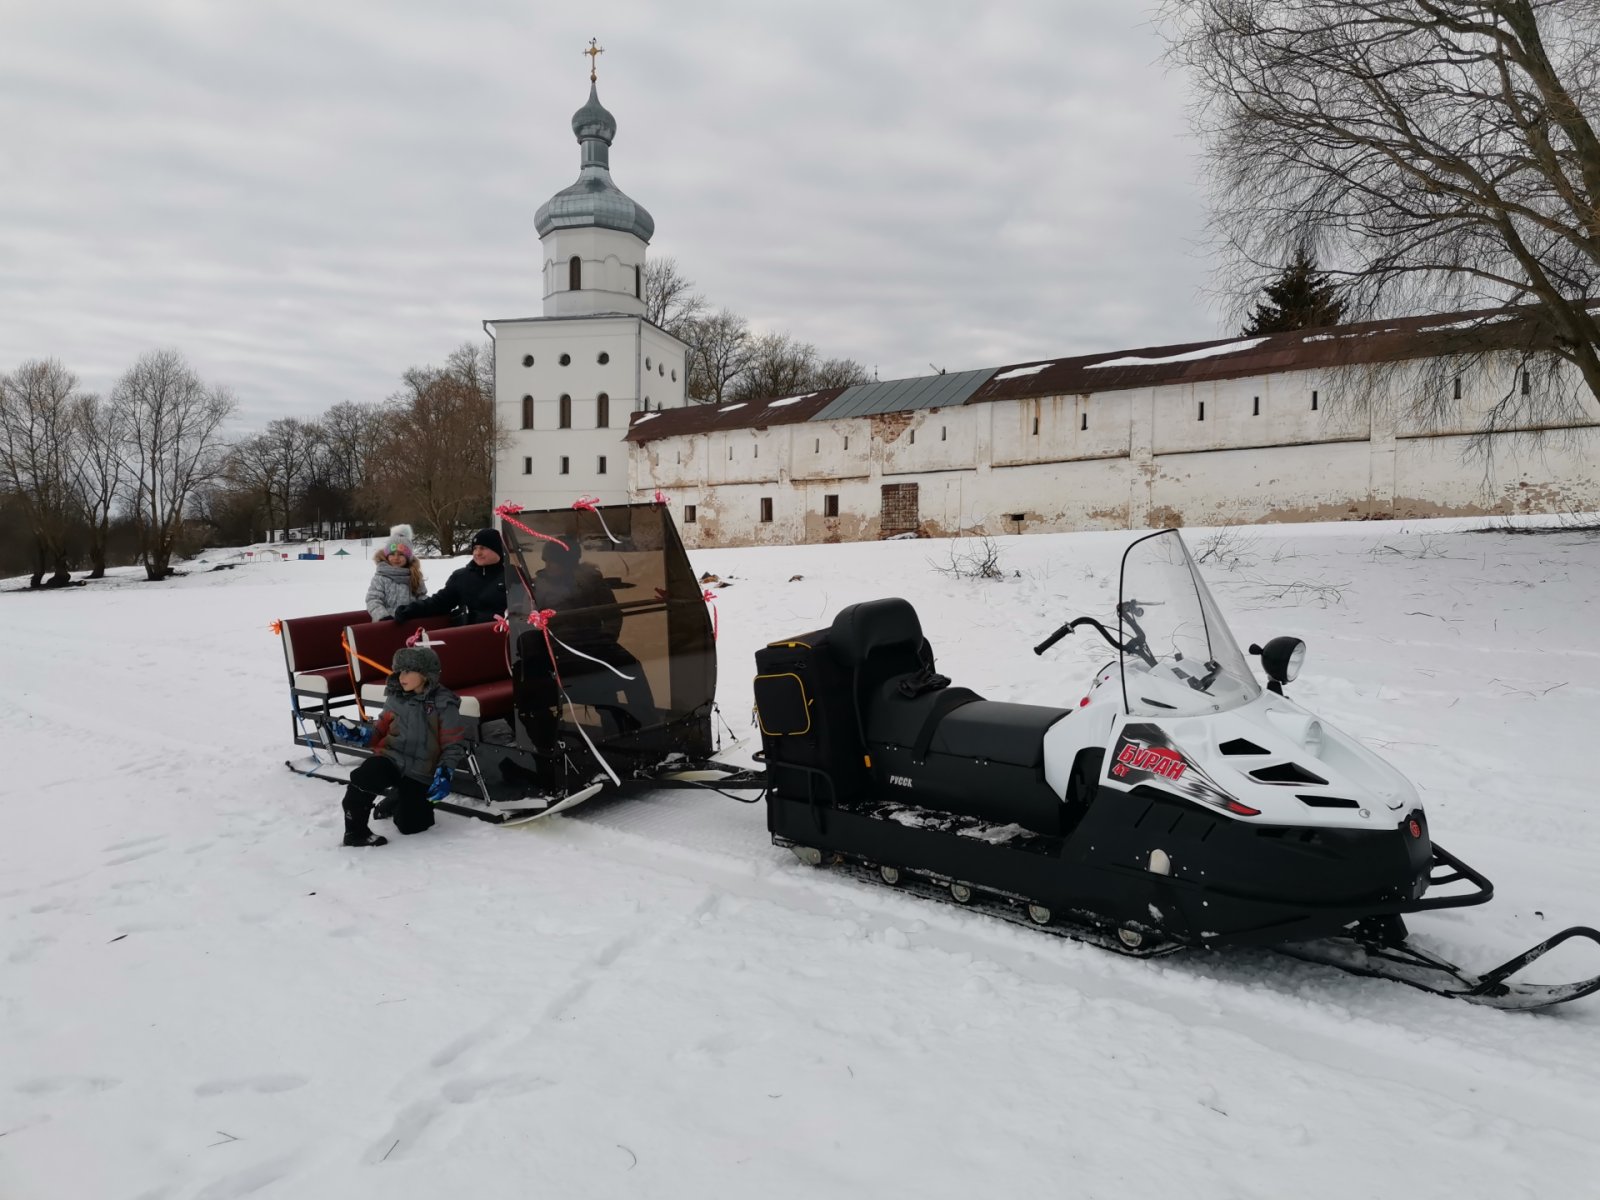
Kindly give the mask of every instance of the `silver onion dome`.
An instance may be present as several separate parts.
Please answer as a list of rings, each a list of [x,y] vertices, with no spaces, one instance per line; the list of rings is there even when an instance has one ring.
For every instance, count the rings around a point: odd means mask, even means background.
[[[538,209],[535,220],[540,238],[557,229],[589,227],[606,228],[632,234],[647,244],[654,232],[654,221],[648,211],[616,187],[609,174],[609,147],[616,134],[616,119],[599,101],[595,86],[592,82],[588,101],[572,117],[572,128],[580,144],[580,173],[576,182],[560,191]]]

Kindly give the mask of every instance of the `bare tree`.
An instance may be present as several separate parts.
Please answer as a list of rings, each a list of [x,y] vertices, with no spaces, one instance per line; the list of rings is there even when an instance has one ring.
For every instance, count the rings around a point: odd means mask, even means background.
[[[1163,0],[1170,59],[1189,69],[1199,90],[1195,124],[1207,142],[1215,234],[1226,263],[1221,288],[1239,311],[1281,265],[1303,250],[1329,266],[1354,314],[1389,315],[1413,311],[1527,305],[1532,311],[1530,351],[1573,365],[1591,394],[1600,397],[1600,327],[1590,301],[1600,290],[1600,10],[1594,0]]]
[[[489,342],[474,343],[468,342],[459,346],[447,356],[443,374],[456,380],[468,389],[492,400],[494,392],[494,368],[493,345]]]
[[[681,270],[675,259],[670,256],[648,260],[643,269],[643,296],[646,319],[686,341],[688,326],[703,315],[708,303]]]
[[[315,486],[325,489],[330,497],[330,516],[346,522],[363,519],[360,501],[367,479],[368,466],[381,430],[382,407],[378,405],[341,402],[330,407],[319,422],[322,432],[322,441],[315,468]]]
[[[871,377],[863,365],[848,359],[822,360],[814,344],[799,341],[785,334],[770,332],[752,340],[749,366],[738,379],[731,398],[738,400],[750,400],[768,397],[780,397],[827,388],[868,382]]]
[[[280,513],[276,502],[281,490],[278,474],[279,460],[269,439],[265,434],[257,434],[239,440],[231,448],[221,475],[232,497],[207,496],[207,512],[213,516],[234,505],[235,501],[248,498],[248,504],[254,514],[262,518],[261,533],[269,538],[273,529],[282,528],[287,535],[289,520],[285,513],[281,522],[277,519]]]
[[[175,349],[148,351],[120,378],[112,396],[129,433],[122,458],[133,485],[133,505],[141,530],[144,561],[148,579],[159,580],[171,574],[171,562],[186,508],[196,489],[219,474],[227,458],[221,429],[236,405],[226,389],[205,385]]]
[[[321,430],[313,423],[290,417],[273,420],[255,442],[257,454],[261,456],[264,469],[260,473],[282,518],[285,538],[293,521],[294,511],[310,476],[321,437]]]
[[[10,376],[0,376],[0,485],[14,492],[22,501],[37,547],[37,562],[30,586],[40,587],[47,567],[53,572],[46,586],[60,586],[70,581],[66,539],[78,508],[73,490],[72,469],[77,447],[73,417],[78,379],[56,359],[26,361]]]
[[[751,337],[745,319],[725,308],[714,314],[692,322],[684,336],[690,342],[691,352],[688,367],[688,396],[703,402],[722,403],[733,385],[748,368],[752,353]]]
[[[489,519],[493,460],[502,435],[496,429],[490,379],[480,348],[468,345],[451,355],[446,368],[418,367],[405,372],[403,388],[393,397],[382,418],[376,449],[369,463],[367,493],[374,508],[389,519],[415,520],[436,536],[441,554],[453,556],[474,530]]]
[[[854,360],[846,358],[835,358],[822,361],[814,370],[807,386],[814,389],[852,386],[872,382],[872,375],[864,365]]]
[[[126,479],[121,449],[128,433],[123,424],[124,413],[114,404],[104,402],[100,396],[91,393],[79,396],[75,405],[73,419],[78,449],[74,467],[74,489],[88,533],[88,546],[91,569],[90,578],[103,578],[106,571],[112,514],[124,494]]]
[[[767,333],[757,337],[752,341],[749,367],[739,378],[732,399],[746,401],[759,398],[787,396],[808,390],[817,364],[817,351],[813,345],[799,341],[781,333]]]

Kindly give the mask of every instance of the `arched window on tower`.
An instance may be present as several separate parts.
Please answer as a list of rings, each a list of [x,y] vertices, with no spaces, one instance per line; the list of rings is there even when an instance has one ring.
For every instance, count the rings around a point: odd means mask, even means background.
[[[635,297],[642,299],[642,270],[637,264],[634,268]]]
[[[609,428],[609,397],[607,393],[602,392],[597,395],[596,408],[596,428]]]
[[[579,256],[574,255],[569,260],[568,268],[569,272],[569,290],[581,290],[582,286],[581,278],[582,274],[581,260]]]
[[[559,399],[558,416],[558,429],[568,429],[572,427],[572,402],[570,394],[562,394]]]

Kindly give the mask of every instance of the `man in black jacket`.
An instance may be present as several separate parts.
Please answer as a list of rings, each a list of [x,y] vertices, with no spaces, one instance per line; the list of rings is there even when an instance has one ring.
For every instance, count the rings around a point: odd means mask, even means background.
[[[504,551],[501,535],[493,528],[485,528],[476,533],[471,541],[472,563],[451,573],[442,589],[418,601],[400,606],[393,617],[402,621],[443,614],[453,614],[457,624],[472,624],[490,621],[507,610],[505,577],[502,559]]]

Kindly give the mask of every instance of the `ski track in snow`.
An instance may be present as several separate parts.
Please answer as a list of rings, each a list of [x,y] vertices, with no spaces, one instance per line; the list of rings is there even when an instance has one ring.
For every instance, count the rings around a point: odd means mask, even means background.
[[[1577,1196],[1593,1187],[1600,1094],[1593,1067],[1600,1003],[1534,1016],[1493,1012],[1258,952],[1132,960],[799,863],[769,843],[762,809],[701,792],[593,802],[569,816],[506,831],[458,820],[371,853],[341,849],[335,787],[294,778],[274,617],[350,606],[371,566],[353,562],[272,563],[145,588],[117,581],[60,599],[0,596],[11,634],[0,730],[27,749],[2,786],[11,833],[0,855],[0,1195],[222,1200],[245,1196],[729,1196],[1062,1194],[1085,1197]],[[1591,862],[1599,833],[1588,750],[1597,684],[1600,542],[1463,533],[1444,523],[1255,529],[1244,563],[1206,570],[1242,641],[1293,631],[1312,646],[1296,698],[1392,758],[1421,787],[1437,837],[1496,880],[1492,905],[1413,918],[1418,939],[1471,967],[1490,966],[1564,924],[1600,922]],[[915,597],[944,672],[994,698],[1069,703],[1106,650],[1078,637],[1038,660],[1021,644],[1079,611],[1107,612],[1126,533],[1000,539],[1012,579],[985,585],[937,577],[942,542],[696,552],[694,566],[723,575],[720,703],[739,740],[722,757],[749,756],[749,655],[770,638],[822,625],[842,604],[896,591]],[[1262,600],[1261,578],[1338,585],[1342,598],[1324,609]],[[1600,970],[1564,948],[1546,959],[1552,977]]]

